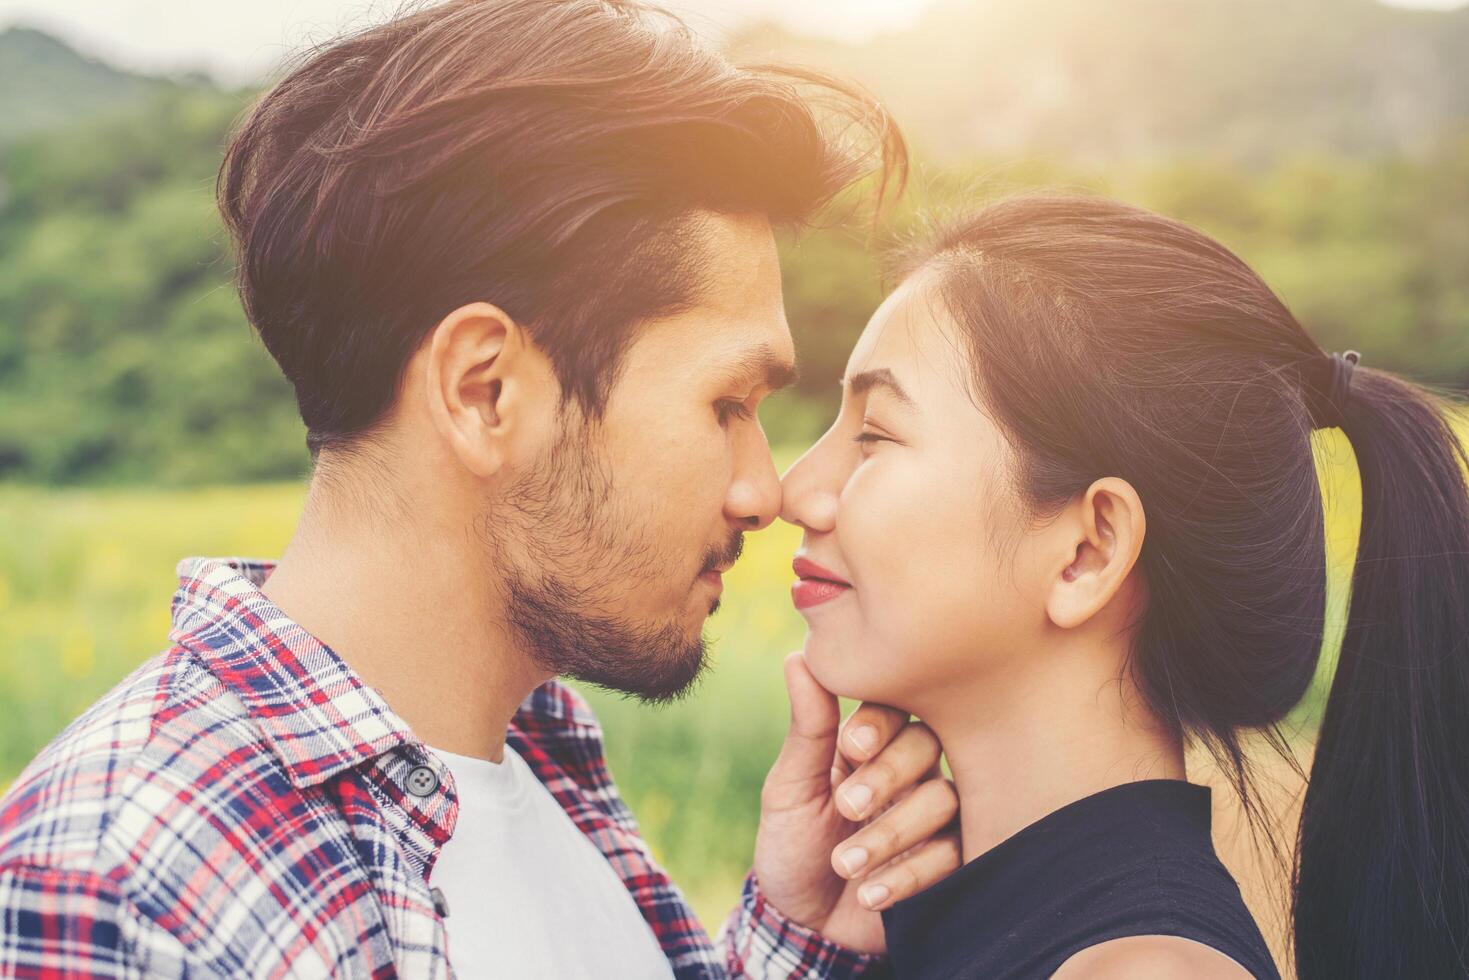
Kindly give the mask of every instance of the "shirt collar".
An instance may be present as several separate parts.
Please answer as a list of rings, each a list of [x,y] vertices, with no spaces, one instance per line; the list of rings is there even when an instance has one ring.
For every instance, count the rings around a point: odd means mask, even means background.
[[[265,559],[190,557],[178,562],[179,587],[173,598],[170,640],[194,652],[217,679],[241,700],[298,787],[312,786],[402,745],[423,746],[375,689],[366,684],[336,653],[285,614],[260,589],[276,563]]]

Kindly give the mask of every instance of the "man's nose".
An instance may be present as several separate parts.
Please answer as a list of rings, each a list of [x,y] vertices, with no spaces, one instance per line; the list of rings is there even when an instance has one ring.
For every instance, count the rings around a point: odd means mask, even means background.
[[[761,439],[758,451],[749,454],[732,482],[727,496],[726,513],[730,521],[752,530],[759,530],[769,526],[780,513],[783,501],[781,483],[767,444]]]

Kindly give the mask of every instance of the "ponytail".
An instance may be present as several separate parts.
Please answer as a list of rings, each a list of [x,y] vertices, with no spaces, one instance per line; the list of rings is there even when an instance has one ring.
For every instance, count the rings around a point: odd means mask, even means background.
[[[1469,977],[1469,491],[1465,452],[1450,424],[1448,406],[1421,389],[1380,371],[1358,370],[1338,419],[1356,453],[1362,486],[1362,523],[1345,637],[1322,723],[1302,814],[1295,870],[1294,911],[1297,972],[1301,980]]]

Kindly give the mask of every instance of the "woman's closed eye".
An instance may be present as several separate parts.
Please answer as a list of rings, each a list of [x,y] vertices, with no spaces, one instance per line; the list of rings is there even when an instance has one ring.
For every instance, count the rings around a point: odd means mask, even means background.
[[[853,437],[853,442],[863,446],[880,442],[891,442],[896,440],[865,427],[865,426],[871,424],[864,421],[864,429],[859,433]]]

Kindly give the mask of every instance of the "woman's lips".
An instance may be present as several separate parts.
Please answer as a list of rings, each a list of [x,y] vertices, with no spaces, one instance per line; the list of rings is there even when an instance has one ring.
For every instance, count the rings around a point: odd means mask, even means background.
[[[851,590],[850,586],[817,579],[802,579],[793,584],[792,589],[793,602],[797,609],[805,609],[829,601]]]
[[[797,609],[805,609],[834,599],[851,590],[850,584],[823,566],[803,556],[797,556],[793,562],[793,570],[800,578],[792,587],[793,601]]]

